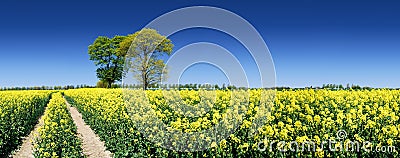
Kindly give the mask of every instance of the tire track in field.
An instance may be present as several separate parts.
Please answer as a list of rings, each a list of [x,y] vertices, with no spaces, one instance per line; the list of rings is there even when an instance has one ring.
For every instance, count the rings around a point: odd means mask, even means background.
[[[83,121],[82,116],[76,108],[71,106],[66,100],[65,101],[70,112],[73,120],[77,128],[78,137],[81,139],[82,143],[82,147],[84,155],[85,155],[89,158],[110,158],[112,157],[112,153],[106,149],[105,145],[89,126],[85,124],[84,119]]]
[[[28,136],[23,139],[23,142],[19,149],[20,150],[15,151],[15,153],[10,157],[19,158],[34,158],[33,153],[33,144],[35,137],[36,136],[40,133],[38,133],[38,128],[42,126],[43,126],[44,122],[42,119],[43,115],[44,117],[44,111],[43,113],[39,118],[38,122],[34,127],[34,128],[30,133]],[[47,105],[44,110],[45,112],[47,109]]]

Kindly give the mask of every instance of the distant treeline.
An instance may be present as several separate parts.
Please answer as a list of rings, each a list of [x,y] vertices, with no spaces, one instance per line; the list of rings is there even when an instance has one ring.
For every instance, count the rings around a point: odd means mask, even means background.
[[[238,87],[232,85],[228,85],[224,84],[220,85],[216,84],[161,84],[163,85],[157,84],[149,85],[148,89],[151,90],[163,89],[172,90],[197,90],[201,89],[214,90],[214,89],[221,90],[244,89],[254,89],[256,88]],[[0,91],[11,90],[66,90],[70,89],[89,88],[105,88],[108,86],[102,82],[98,82],[96,86],[92,86],[84,84],[85,85],[79,85],[73,86],[75,85],[59,86],[45,86],[23,87],[0,87]],[[323,84],[322,87],[311,87],[313,86],[301,88],[282,87],[278,87],[264,88],[267,89],[274,89],[279,91],[286,90],[293,90],[312,89],[319,90],[317,89],[340,90],[365,90],[380,89],[382,88],[363,87],[356,85],[352,84],[352,85],[348,84],[344,86],[340,84]],[[143,86],[140,84],[125,84],[123,87],[122,84],[112,84],[111,88],[120,88],[125,87],[123,88],[138,89],[142,89]],[[388,89],[400,89],[400,88],[385,88]]]
[[[213,85],[209,84],[166,84],[160,85],[156,84],[154,85],[150,85],[148,89],[154,90],[157,89],[186,89],[190,90],[207,89],[247,89],[243,87],[238,87],[231,85],[227,85],[223,84],[221,87],[217,84]],[[106,88],[107,84],[103,82],[98,82],[96,86],[84,85],[79,85],[73,86],[75,85],[59,86],[45,86],[23,87],[0,87],[1,92],[2,91],[9,90],[65,90],[69,89],[90,88]],[[142,89],[143,86],[140,84],[131,84],[129,85],[124,85],[124,88],[138,89]],[[112,83],[111,88],[121,88],[123,84],[113,84]]]
[[[339,84],[323,84],[322,89],[338,90],[351,90],[349,89],[356,90],[371,90],[375,88],[369,87],[360,87],[362,86],[351,84],[353,85],[347,84],[345,88],[343,85]]]
[[[229,85],[223,84],[221,86],[217,84],[153,84],[155,85],[150,85],[149,84],[148,89],[152,90],[159,89],[170,89],[181,90],[185,89],[190,90],[209,89],[209,90],[216,89],[249,89],[245,87],[237,87],[233,85]],[[124,88],[138,89],[140,89],[142,88],[142,84],[126,84],[125,83]],[[119,86],[121,86],[120,84]]]
[[[323,84],[322,87],[313,87],[313,86],[301,88],[282,87],[275,87],[272,89],[283,90],[288,90],[292,89],[295,90],[300,89],[298,90],[307,89],[314,89],[316,90],[321,89],[334,90],[332,91],[339,90],[368,90],[379,89],[383,89],[383,88],[376,88],[368,87],[366,86],[362,87],[358,85],[352,84],[348,84],[345,86],[344,86],[341,84]],[[399,90],[400,88],[385,88],[384,89],[388,89]]]
[[[0,87],[1,92],[2,91],[9,90],[64,90],[71,89],[88,88],[95,88],[95,86],[83,85],[75,85],[77,86],[72,85],[69,85],[65,86],[41,86],[25,87]]]
[[[153,90],[158,89],[180,89],[178,90],[185,89],[191,90],[206,89],[217,89],[221,90],[228,89],[256,89],[258,88],[237,87],[233,85],[226,85],[224,84],[221,86],[217,84],[214,85],[210,84],[169,84],[159,85],[155,84],[157,85],[150,85],[149,88]],[[344,86],[340,84],[323,84],[322,87],[311,87],[313,86],[301,88],[282,87],[278,87],[264,88],[267,89],[274,89],[279,91],[286,90],[295,90],[312,89],[316,90],[320,89],[337,90],[368,90],[377,89],[381,89],[383,88],[362,87],[361,86],[352,84],[352,85],[348,84]],[[139,89],[143,88],[141,84],[132,84],[128,85],[124,85],[125,88]],[[387,89],[400,89],[400,88],[384,88]],[[121,85],[114,85],[114,87],[121,87]]]

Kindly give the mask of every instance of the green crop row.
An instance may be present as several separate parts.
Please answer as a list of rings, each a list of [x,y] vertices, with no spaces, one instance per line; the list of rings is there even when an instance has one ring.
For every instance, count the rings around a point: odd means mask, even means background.
[[[60,93],[54,93],[52,97],[42,118],[44,123],[42,127],[41,125],[38,130],[38,136],[36,136],[34,144],[34,156],[37,157],[83,157],[81,145],[81,140],[77,136],[77,128],[73,121],[64,99]]]

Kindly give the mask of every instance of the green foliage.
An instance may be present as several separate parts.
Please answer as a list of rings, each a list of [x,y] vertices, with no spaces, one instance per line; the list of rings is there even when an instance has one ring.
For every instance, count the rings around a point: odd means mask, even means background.
[[[145,89],[152,85],[159,83],[162,80],[160,76],[166,77],[167,70],[163,60],[158,58],[164,54],[170,55],[173,49],[173,45],[170,40],[163,36],[153,29],[143,29],[135,33],[125,36],[116,36],[111,39],[104,36],[99,36],[89,48],[88,53],[90,56],[90,60],[94,61],[95,65],[98,66],[97,73],[97,77],[103,82],[107,83],[107,88],[111,88],[114,82],[123,80],[121,79],[129,69],[135,73],[135,78],[143,84],[143,88]],[[127,63],[125,68],[125,57],[131,58],[135,59]]]
[[[119,52],[127,52],[127,56],[129,63],[127,63],[127,69],[129,69],[134,73],[134,77],[143,84],[143,89],[147,89],[151,85],[159,83],[162,79],[161,76],[166,77],[167,72],[164,61],[158,58],[165,54],[170,55],[172,51],[174,45],[172,44],[170,39],[168,39],[164,36],[160,35],[156,30],[152,29],[145,28],[133,34],[127,36],[120,44]]]
[[[89,46],[88,54],[90,55],[90,60],[94,61],[95,65],[98,66],[97,73],[97,77],[101,80],[107,83],[107,87],[110,88],[112,84],[116,81],[121,81],[124,74],[123,69],[126,52],[124,52],[119,49],[119,44],[126,38],[123,36],[116,36],[111,39],[107,37],[103,36],[99,36],[94,42],[93,44]]]
[[[97,82],[96,87],[99,88],[107,88],[108,84],[107,86],[107,82],[106,84],[105,82],[100,80],[100,81]]]

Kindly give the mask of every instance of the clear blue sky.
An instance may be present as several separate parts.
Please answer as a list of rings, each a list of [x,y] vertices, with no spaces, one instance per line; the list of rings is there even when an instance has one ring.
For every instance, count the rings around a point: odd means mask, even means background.
[[[20,0],[2,0],[0,4],[0,87],[9,86],[73,85],[82,84],[95,85],[97,80],[95,72],[96,68],[87,54],[87,47],[100,35],[110,36],[130,34],[140,29],[153,19],[167,12],[183,7],[198,5],[214,6],[229,10],[241,16],[250,22],[260,33],[268,45],[274,61],[278,86],[302,87],[307,86],[319,86],[325,83],[352,84],[358,84],[362,86],[385,87],[400,87],[400,2],[395,0],[358,0],[293,0],[253,1],[205,0],[179,0],[107,1],[99,0],[82,2],[70,0],[66,1]],[[175,36],[171,36],[176,50],[188,43],[209,39],[213,42],[224,44],[228,44],[227,49],[233,52],[239,52],[246,51],[233,40],[221,33],[199,29],[191,32],[183,31]],[[218,70],[211,66],[192,66],[183,76],[182,80],[203,82],[207,82],[212,77],[212,81],[225,79]]]

